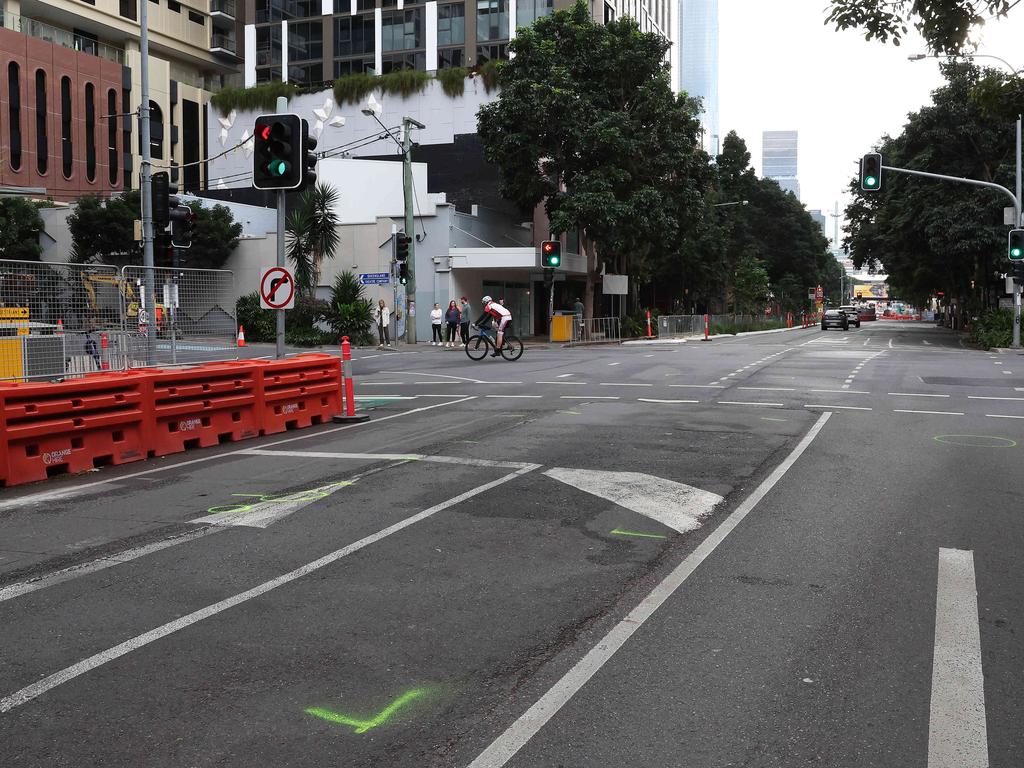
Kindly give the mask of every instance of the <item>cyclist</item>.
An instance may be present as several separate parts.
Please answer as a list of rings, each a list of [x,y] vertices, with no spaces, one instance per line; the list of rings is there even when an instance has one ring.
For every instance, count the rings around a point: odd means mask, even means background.
[[[504,330],[513,318],[511,312],[499,303],[495,301],[489,296],[484,296],[481,301],[484,306],[484,312],[476,322],[479,327],[487,327],[493,322],[497,322],[497,337],[495,350],[491,356],[498,357],[503,344]]]

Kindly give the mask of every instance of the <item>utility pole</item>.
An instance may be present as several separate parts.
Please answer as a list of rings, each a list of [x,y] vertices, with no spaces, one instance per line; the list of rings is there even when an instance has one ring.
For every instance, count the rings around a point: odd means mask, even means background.
[[[1015,181],[1016,205],[1016,219],[1018,228],[1024,223],[1024,199],[1022,195],[1022,118],[1019,114],[1016,123],[1016,176]],[[1014,316],[1011,347],[1017,349],[1021,348],[1021,336],[1022,301],[1021,296],[1022,286],[1021,282],[1023,273],[1019,264],[1013,264],[1013,281]]]
[[[147,365],[154,364],[155,348],[155,325],[156,309],[154,286],[154,238],[151,177],[152,175],[149,94],[149,73],[148,2],[143,0],[139,2],[140,38],[140,75],[141,79],[139,119],[140,123],[139,133],[142,159],[141,164],[141,205],[143,244],[143,264],[144,268],[143,305],[147,314],[147,324],[146,357]]]
[[[834,219],[833,255],[834,259],[839,251],[838,227],[839,215],[839,209],[838,200],[834,204],[834,211],[831,215]],[[841,305],[845,305],[847,296],[844,290],[845,280],[845,266],[840,262],[841,270],[841,290],[842,298]],[[837,257],[837,262],[839,261]]]
[[[405,233],[409,238],[408,279],[406,287],[407,343],[416,344],[416,315],[415,311],[416,285],[416,242],[413,203],[414,198],[411,153],[412,148],[411,135],[411,128],[425,129],[425,125],[407,116],[403,118],[403,184],[405,219]]]

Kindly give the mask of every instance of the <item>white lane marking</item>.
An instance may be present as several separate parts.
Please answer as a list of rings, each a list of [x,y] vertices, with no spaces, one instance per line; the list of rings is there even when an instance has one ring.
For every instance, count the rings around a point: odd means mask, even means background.
[[[529,465],[406,518],[377,532],[250,589],[188,614],[87,658],[75,664],[48,676],[0,700],[0,713],[7,712],[35,698],[100,666],[183,629],[316,571],[412,525],[538,468],[541,465]]]
[[[806,408],[840,409],[845,410],[854,410],[869,411],[874,410],[870,407],[849,406],[832,404],[805,404]]]
[[[638,402],[673,404],[695,404],[700,402],[696,400],[663,399],[658,399],[638,398]]]
[[[888,348],[892,349],[893,347],[893,339],[890,338],[888,341]]]
[[[579,400],[619,400],[620,396],[560,396],[560,399]]]
[[[194,524],[230,527],[244,527],[265,528],[327,496],[353,484],[354,480],[347,480],[327,484],[316,488],[297,492],[255,502],[253,498],[260,498],[263,494],[232,494],[233,500],[210,509],[225,508],[221,511],[187,521]],[[300,452],[276,452],[284,455],[307,455]],[[256,455],[273,455],[275,452],[263,452]]]
[[[668,386],[671,388],[725,388],[725,386],[723,385],[713,383],[708,385],[686,384],[674,384]]]
[[[68,567],[25,582],[9,585],[0,589],[0,602],[15,598],[28,593],[42,589],[143,557],[149,554],[200,538],[207,535],[223,531],[223,528],[212,527],[184,533],[155,543],[121,551],[80,565]]]
[[[414,454],[350,453],[345,452],[305,451],[274,451],[258,449],[254,449],[250,452],[255,455],[268,456],[285,456],[294,457],[351,460],[394,461],[406,462],[411,461],[420,461],[430,463],[436,463],[517,469],[535,466],[528,463],[453,456],[422,454]]]
[[[535,384],[544,385],[584,385],[588,382],[569,381],[536,381]]]
[[[904,393],[890,392],[886,394],[891,396],[914,397],[950,398],[949,394],[914,393]]]
[[[995,414],[986,414],[987,417],[997,418],[1014,419],[1024,419],[1024,416],[1009,415]]]
[[[574,374],[572,373],[565,373],[567,374],[562,374],[557,376],[556,378],[566,378],[574,376]]]
[[[994,362],[994,365],[1000,366],[1004,364],[1001,362]]]
[[[645,354],[644,356],[645,358],[649,358],[655,356],[652,354]]]
[[[1011,371],[1004,370],[1000,373],[1002,373],[1005,375],[1012,375],[1013,372]]]
[[[831,414],[823,413],[787,458],[689,555],[663,580],[653,588],[634,609],[602,638],[560,679],[536,702],[514,722],[470,764],[467,768],[502,768],[615,654],[629,639],[716,549],[756,506],[778,483],[804,452],[825,425]]]
[[[354,401],[359,402],[365,401],[384,400],[391,401],[412,400],[416,399],[416,396],[403,396],[383,394],[363,394],[354,396]]]
[[[484,397],[489,398],[514,399],[535,399],[542,398],[542,395],[503,395],[489,394]]]
[[[811,389],[810,392],[815,393],[827,393],[850,394],[861,394],[866,395],[871,393],[867,391],[861,391],[842,389],[843,390],[823,389]]]
[[[741,390],[758,391],[795,391],[795,388],[775,387],[738,387],[737,389]]]
[[[765,402],[755,402],[733,401],[717,401],[717,404],[748,406],[780,407],[784,405],[783,403]]]
[[[620,362],[611,362],[613,363],[608,363],[608,366],[617,366],[621,364]]]
[[[472,378],[441,374],[436,374],[425,372],[391,371],[388,374],[403,375],[407,375],[448,379],[462,381],[472,383],[484,384],[489,382]]]
[[[688,532],[700,527],[700,521],[712,512],[715,506],[723,500],[722,496],[696,487],[644,473],[590,470],[554,467],[543,474],[578,489],[611,502],[656,521],[680,533]]]
[[[926,340],[922,340],[922,344],[930,346],[931,344],[932,343]]]
[[[404,386],[408,384],[408,382],[387,382],[369,381],[365,379],[360,379],[359,382],[361,386]]]
[[[648,388],[653,386],[652,384],[644,383],[622,383],[612,382],[610,383],[600,383],[600,386],[615,386],[638,387],[646,387]]]
[[[865,339],[863,346],[868,346],[871,340],[870,336],[869,338]]]
[[[956,415],[961,416],[965,414],[962,412],[952,412],[936,411],[922,410],[900,409],[894,409],[893,412],[900,413],[910,413],[934,415]]]
[[[968,395],[967,398],[970,399],[993,400],[1018,401],[1024,401],[1024,398],[1018,397],[1011,397],[989,396],[972,396]]]
[[[939,548],[933,664],[929,719],[928,768],[986,768],[989,764],[977,592],[973,553],[966,550]]]
[[[12,507],[19,508],[25,505],[46,502],[74,497],[86,490],[107,484],[121,482],[138,477],[247,453],[251,448],[240,448],[235,450],[156,467],[138,472],[78,485],[64,490],[48,491],[0,502],[0,512]],[[407,416],[417,413],[458,404],[476,399],[476,396],[464,396],[459,399],[413,409],[363,422],[349,424],[262,444],[259,448],[268,448],[369,425],[378,424],[383,421]]]

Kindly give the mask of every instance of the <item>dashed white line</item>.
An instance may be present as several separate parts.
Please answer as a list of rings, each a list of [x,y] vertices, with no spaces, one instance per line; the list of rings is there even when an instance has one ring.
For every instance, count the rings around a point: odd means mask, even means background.
[[[555,378],[566,378],[574,376],[574,374],[572,373],[566,373],[564,374],[559,375]]]
[[[600,383],[600,386],[615,386],[638,387],[652,387],[652,384],[644,383],[636,383],[606,382],[604,383]]]
[[[747,406],[779,407],[783,407],[784,403],[759,402],[729,401],[717,401],[718,404],[730,405]]]
[[[861,394],[866,395],[871,393],[867,391],[846,390],[818,389],[813,389],[809,392],[818,393],[828,393],[851,394]]]
[[[535,384],[546,385],[584,385],[588,382],[568,381],[536,381]]]
[[[968,399],[995,400],[1018,401],[1024,401],[1024,398],[1020,397],[1011,397],[989,396],[973,396],[967,395]]]
[[[611,362],[613,363],[608,363],[608,366],[617,366],[621,364],[621,362]]]
[[[533,399],[542,398],[542,395],[512,395],[490,394],[485,397],[487,398],[498,399]]]
[[[949,412],[937,411],[921,410],[899,409],[894,409],[894,412],[899,413],[908,413],[934,415],[956,415],[961,416],[965,414],[962,412]]]
[[[700,402],[695,400],[661,399],[638,398],[638,402],[643,402],[665,404],[695,404]]]
[[[840,409],[847,410],[853,410],[870,411],[874,409],[868,407],[864,407],[828,404],[806,404],[805,407],[808,408]]]
[[[560,396],[560,399],[577,400],[618,400],[621,398],[617,396]]]
[[[1024,416],[1009,415],[997,414],[986,414],[987,417],[997,418],[1012,419],[1024,419]]]
[[[669,385],[670,387],[677,388],[725,388],[724,386],[716,383],[712,383],[707,385],[689,384],[679,384]]]
[[[736,389],[751,391],[795,391],[795,388],[775,387],[739,387]]]
[[[916,393],[904,393],[890,392],[886,394],[891,396],[914,397],[950,398],[949,394]]]

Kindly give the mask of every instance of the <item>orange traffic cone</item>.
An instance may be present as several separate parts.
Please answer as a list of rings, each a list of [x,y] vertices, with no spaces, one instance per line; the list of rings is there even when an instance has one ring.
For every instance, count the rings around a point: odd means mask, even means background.
[[[60,336],[64,335],[64,329],[63,322],[61,318],[59,318],[57,323],[57,327],[55,333],[56,335]]]
[[[245,347],[244,326],[240,325],[237,337],[237,347]]]

